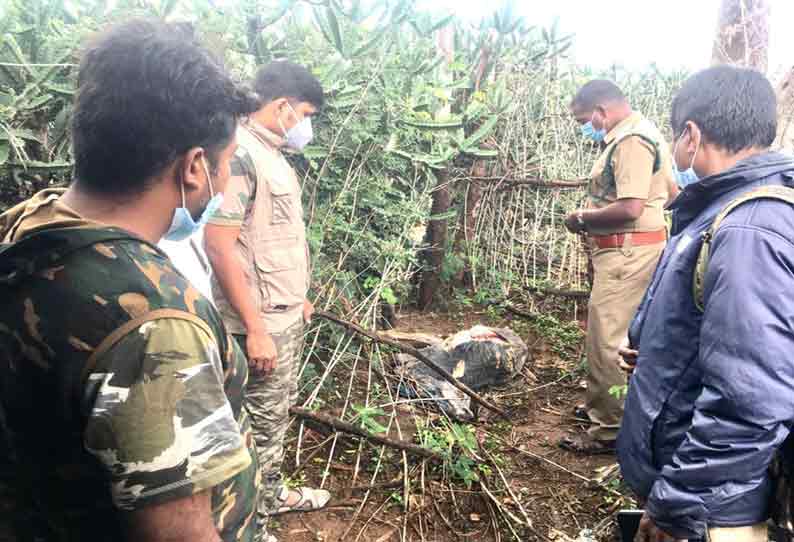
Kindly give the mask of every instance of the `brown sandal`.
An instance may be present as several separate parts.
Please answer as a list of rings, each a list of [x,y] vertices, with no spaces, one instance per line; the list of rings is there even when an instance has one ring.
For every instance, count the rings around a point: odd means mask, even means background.
[[[609,441],[597,440],[586,433],[578,436],[568,435],[560,440],[559,445],[562,449],[584,455],[592,455],[611,454],[615,453],[615,441]]]

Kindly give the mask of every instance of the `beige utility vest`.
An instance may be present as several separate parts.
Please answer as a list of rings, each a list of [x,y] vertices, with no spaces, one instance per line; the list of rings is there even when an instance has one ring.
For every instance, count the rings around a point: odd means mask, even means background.
[[[281,332],[302,317],[302,308],[310,284],[309,257],[301,198],[301,188],[295,173],[276,145],[250,127],[241,124],[237,131],[238,144],[248,152],[255,170],[256,186],[250,214],[243,224],[236,248],[240,259],[247,263],[252,290],[257,294],[256,304],[269,332]]]

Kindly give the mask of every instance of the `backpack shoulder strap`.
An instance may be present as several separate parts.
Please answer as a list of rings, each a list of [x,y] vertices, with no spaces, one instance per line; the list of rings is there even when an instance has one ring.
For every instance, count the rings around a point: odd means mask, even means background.
[[[794,188],[777,185],[766,186],[747,192],[732,200],[718,213],[709,229],[702,236],[703,242],[700,249],[695,267],[692,286],[695,304],[698,310],[704,312],[704,282],[709,262],[711,243],[719,227],[726,217],[737,207],[747,202],[760,199],[773,199],[785,202],[794,206]]]
[[[628,132],[618,137],[614,143],[608,149],[602,176],[605,180],[604,191],[601,195],[602,200],[606,197],[611,190],[616,188],[616,182],[614,174],[614,167],[612,161],[614,153],[620,143],[631,137],[637,137],[649,144],[654,150],[654,161],[652,174],[656,174],[661,168],[661,154],[659,151],[659,144],[650,137],[640,132]]]
[[[87,382],[88,378],[93,371],[99,358],[108,351],[127,335],[145,323],[163,318],[168,318],[185,320],[192,323],[200,328],[211,337],[214,337],[212,330],[202,318],[195,314],[176,309],[163,308],[153,310],[126,322],[117,328],[112,332],[95,348],[86,361],[82,371],[81,379],[83,386]]]

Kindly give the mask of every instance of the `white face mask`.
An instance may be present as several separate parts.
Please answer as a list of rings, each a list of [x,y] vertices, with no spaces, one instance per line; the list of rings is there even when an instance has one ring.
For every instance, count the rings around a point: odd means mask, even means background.
[[[287,146],[301,152],[313,139],[313,131],[310,117],[305,117],[288,131],[285,128],[279,117],[278,121],[286,141]],[[287,104],[296,120],[298,120],[297,114],[288,102]]]

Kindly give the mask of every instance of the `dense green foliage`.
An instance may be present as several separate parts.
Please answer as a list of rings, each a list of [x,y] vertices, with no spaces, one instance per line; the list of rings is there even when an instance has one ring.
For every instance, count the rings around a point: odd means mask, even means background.
[[[563,58],[572,38],[560,36],[556,29],[534,27],[514,13],[509,3],[476,25],[446,15],[420,12],[411,0],[234,0],[0,0],[0,210],[52,183],[68,182],[70,171],[68,123],[81,41],[108,22],[141,15],[193,22],[206,42],[241,81],[249,80],[258,65],[283,57],[307,64],[322,81],[329,103],[316,126],[316,141],[294,162],[303,175],[311,244],[316,258],[314,282],[326,303],[362,309],[361,317],[370,316],[377,301],[409,301],[425,225],[430,218],[447,219],[452,227],[443,278],[452,284],[467,265],[483,271],[482,282],[497,283],[544,279],[569,280],[552,272],[565,256],[562,250],[530,264],[526,256],[519,267],[509,257],[494,265],[496,255],[487,245],[495,243],[512,254],[516,236],[526,236],[516,250],[536,249],[550,240],[543,227],[559,230],[559,215],[576,202],[576,197],[556,197],[548,207],[523,207],[509,236],[497,226],[515,210],[515,202],[504,201],[505,195],[539,199],[549,192],[487,190],[475,239],[456,239],[456,226],[465,219],[465,195],[474,162],[492,178],[572,179],[582,177],[593,149],[578,137],[565,109],[572,91],[591,74],[571,67]],[[642,77],[613,73],[652,118],[663,118],[680,75],[664,76],[654,72]],[[430,217],[430,201],[441,172],[452,185],[452,207],[441,216]]]

